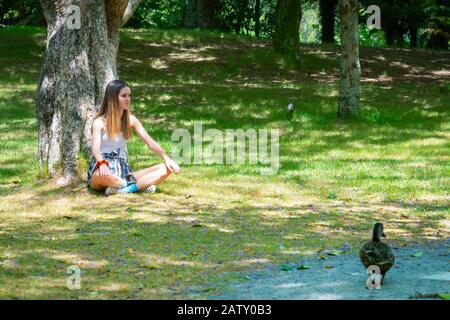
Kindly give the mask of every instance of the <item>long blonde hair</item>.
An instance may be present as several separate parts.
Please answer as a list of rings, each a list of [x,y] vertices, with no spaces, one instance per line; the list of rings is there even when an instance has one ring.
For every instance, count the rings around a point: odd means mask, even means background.
[[[120,118],[119,113],[119,104],[118,97],[122,88],[129,87],[124,81],[120,80],[114,80],[109,82],[106,88],[102,103],[98,112],[95,117],[95,119],[100,117],[104,117],[104,118],[109,139],[113,139],[117,137],[122,130],[123,135],[126,140],[131,139],[132,136],[129,117],[131,113],[129,110],[123,110],[122,118]]]

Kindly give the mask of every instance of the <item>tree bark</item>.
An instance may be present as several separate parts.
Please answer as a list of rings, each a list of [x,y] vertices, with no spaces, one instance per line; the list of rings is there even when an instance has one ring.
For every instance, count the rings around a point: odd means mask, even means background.
[[[385,33],[386,43],[389,46],[393,46],[394,44],[395,34],[393,28],[389,26],[389,27],[384,28]]]
[[[418,43],[418,28],[416,27],[411,27],[410,30],[410,48],[416,48]]]
[[[185,26],[188,28],[215,28],[219,25],[216,17],[216,13],[220,7],[220,0],[190,0],[187,2],[186,13]]]
[[[299,40],[299,31],[302,14],[300,0],[279,0],[277,4],[276,15],[276,22],[273,37],[273,46],[278,52],[290,54],[295,54],[296,59],[300,59]]]
[[[361,72],[359,57],[359,43],[358,24],[359,0],[339,0],[339,9],[341,24],[341,39],[342,47],[340,73],[340,87],[338,111],[338,116],[342,118],[355,117],[359,116],[359,84]]]
[[[260,17],[261,15],[260,0],[256,0],[255,5],[255,13],[254,17],[255,25],[255,35],[258,39],[260,35]]]
[[[40,0],[47,23],[47,43],[44,61],[36,94],[36,108],[38,123],[38,158],[40,165],[47,166],[49,172],[54,176],[61,168],[63,177],[58,182],[62,184],[69,182],[77,175],[77,159],[80,151],[90,154],[91,144],[91,128],[94,116],[100,105],[107,83],[112,80],[117,78],[116,60],[119,42],[118,30],[129,19],[141,0],[92,0],[88,1],[54,0]],[[80,9],[80,29],[70,29],[66,23],[67,15],[67,8],[71,5],[77,5]]]
[[[335,29],[335,11],[338,0],[320,0],[319,4],[320,8],[321,26],[322,26],[321,35],[322,43],[334,43],[335,41],[334,37]]]
[[[185,27],[190,28],[197,28],[199,24],[198,19],[198,12],[197,14],[198,6],[198,0],[188,0],[186,7],[185,23]]]

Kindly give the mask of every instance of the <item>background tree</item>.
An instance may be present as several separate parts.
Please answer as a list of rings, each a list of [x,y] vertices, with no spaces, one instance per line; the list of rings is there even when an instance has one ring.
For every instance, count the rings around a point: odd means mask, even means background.
[[[275,28],[272,41],[275,49],[279,52],[291,54],[295,54],[297,61],[300,57],[299,52],[299,30],[302,13],[300,0],[279,0],[277,4]]]
[[[40,0],[47,23],[47,45],[41,75],[38,86],[36,96],[38,127],[38,158],[41,165],[46,164],[50,173],[56,173],[57,165],[61,165],[63,169],[63,178],[60,183],[68,182],[73,179],[76,173],[78,151],[89,152],[91,143],[91,127],[94,115],[100,104],[107,83],[117,77],[116,60],[119,42],[118,32],[120,27],[125,24],[132,15],[139,4],[141,0],[102,0],[80,1],[56,0]],[[70,29],[66,23],[67,15],[67,9],[72,3],[80,7],[80,29]]]
[[[221,4],[220,0],[188,0],[186,8],[186,16],[185,26],[189,28],[214,28],[218,27],[217,12],[219,11]]]
[[[338,0],[320,0],[319,3],[321,22],[322,27],[321,32],[321,37],[322,43],[335,43],[334,37],[335,33],[335,12]]]
[[[2,0],[0,3],[0,24],[12,25],[13,24],[19,24],[41,26],[45,26],[45,20],[39,1],[35,0]]]
[[[186,11],[187,0],[142,0],[141,4],[139,5],[134,14],[124,27],[139,28],[180,28],[185,27],[186,15]],[[198,22],[194,25],[197,26]]]
[[[358,0],[339,0],[338,9],[340,17],[341,33],[341,41],[342,47],[340,71],[339,95],[338,112],[338,116],[342,118],[355,117],[359,116],[359,84],[361,73],[359,58],[359,45],[358,22],[358,16],[360,5]]]
[[[261,9],[261,5],[260,0],[255,0],[255,14],[254,18],[255,26],[255,35],[258,39],[260,35],[260,23]]]
[[[409,41],[409,46],[413,48],[419,46],[433,48],[447,49],[450,36],[450,0],[361,0],[361,3],[366,7],[372,4],[380,6],[382,16],[381,21],[382,28],[384,32],[387,45],[403,47]]]
[[[427,18],[426,22],[425,39],[426,37],[425,43],[428,48],[441,49],[448,49],[450,38],[450,0],[427,0],[424,10],[426,14]]]
[[[221,9],[219,14],[219,18],[222,30],[227,31],[233,31],[237,34],[244,32],[248,35],[251,28],[252,23],[254,23],[254,3],[252,6],[252,1],[248,0],[221,0]]]

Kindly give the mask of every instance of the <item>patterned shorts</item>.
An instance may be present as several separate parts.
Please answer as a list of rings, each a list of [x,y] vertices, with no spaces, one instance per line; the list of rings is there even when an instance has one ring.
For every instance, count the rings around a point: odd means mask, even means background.
[[[102,157],[109,162],[109,167],[111,174],[115,174],[125,180],[126,180],[126,175],[132,172],[132,170],[127,161],[123,158],[119,157],[120,149],[115,150],[110,153],[102,153]],[[91,156],[88,169],[87,180],[87,186],[90,187],[91,182],[93,174],[96,169],[96,161],[95,157]]]

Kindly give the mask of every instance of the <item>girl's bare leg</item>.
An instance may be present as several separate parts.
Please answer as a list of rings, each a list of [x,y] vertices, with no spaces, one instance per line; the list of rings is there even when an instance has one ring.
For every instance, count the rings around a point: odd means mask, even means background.
[[[137,182],[137,186],[140,191],[150,185],[155,185],[160,183],[166,179],[171,173],[169,169],[167,168],[165,164],[160,164],[138,171],[132,173],[135,178],[136,178]]]
[[[126,181],[117,176],[113,174],[109,174],[108,178],[104,178],[100,176],[98,170],[96,170],[93,175],[92,177],[91,184],[92,189],[96,190],[101,191],[107,188],[108,187],[122,187],[126,185]]]
[[[148,173],[159,169],[160,167],[160,165],[153,165],[153,166],[140,170],[132,172],[133,177],[134,176],[136,180],[140,178],[144,175]]]

